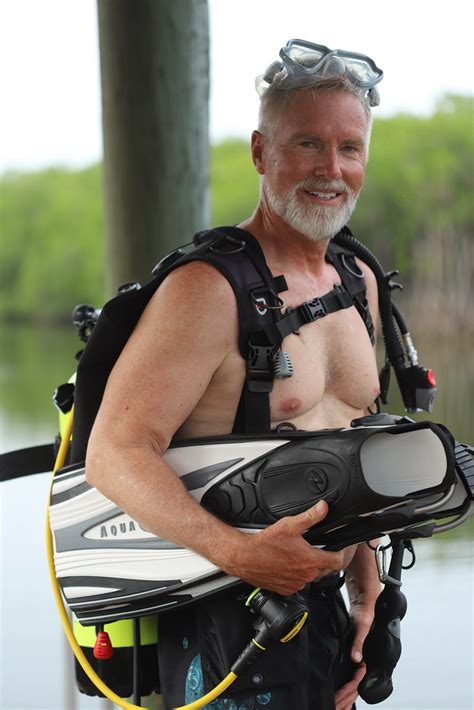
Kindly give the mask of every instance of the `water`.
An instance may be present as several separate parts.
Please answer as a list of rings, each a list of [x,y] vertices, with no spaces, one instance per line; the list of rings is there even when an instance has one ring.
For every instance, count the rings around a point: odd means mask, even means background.
[[[38,475],[4,483],[0,486],[2,518],[0,533],[2,570],[1,601],[1,636],[0,707],[4,710],[104,710],[112,707],[107,701],[81,696],[73,687],[71,658],[60,625],[49,585],[44,548],[44,520],[50,476]],[[402,624],[403,654],[394,674],[394,693],[382,706],[392,710],[472,710],[474,703],[472,656],[473,636],[473,569],[472,526],[465,525],[453,533],[416,543],[418,561],[414,569],[405,572],[403,589],[408,599],[408,612]],[[5,330],[0,335],[0,442],[2,451],[52,441],[57,429],[57,415],[49,400],[56,385],[68,380],[75,367],[74,354],[80,347],[72,328],[50,330],[19,327]],[[442,388],[432,418],[444,423],[462,440],[473,440],[471,403],[474,396],[474,363],[467,343],[452,344],[440,340],[417,345],[435,371]],[[398,401],[394,394],[390,411],[399,411]],[[359,701],[358,708],[370,707]]]

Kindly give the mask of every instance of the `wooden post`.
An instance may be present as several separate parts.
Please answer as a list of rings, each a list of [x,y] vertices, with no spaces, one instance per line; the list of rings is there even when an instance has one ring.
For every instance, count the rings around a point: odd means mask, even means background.
[[[98,0],[104,151],[103,167],[107,274],[108,290],[112,295],[119,284],[129,281],[147,281],[156,262],[171,249],[190,240],[194,232],[209,225],[209,176],[208,159],[209,37],[207,0]]]

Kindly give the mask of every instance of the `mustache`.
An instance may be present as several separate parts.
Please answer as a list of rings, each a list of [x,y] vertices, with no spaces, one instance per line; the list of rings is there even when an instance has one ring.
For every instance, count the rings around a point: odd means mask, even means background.
[[[324,190],[341,193],[348,193],[350,191],[346,183],[341,179],[332,181],[328,181],[321,178],[308,178],[297,185],[295,189],[302,189],[310,191]]]

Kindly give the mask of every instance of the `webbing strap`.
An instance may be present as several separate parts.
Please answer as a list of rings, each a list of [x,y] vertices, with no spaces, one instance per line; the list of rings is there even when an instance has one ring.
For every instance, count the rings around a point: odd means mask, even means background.
[[[44,472],[49,472],[53,470],[55,457],[54,444],[45,444],[5,453],[0,456],[0,481],[6,481],[16,478]]]
[[[360,315],[367,329],[372,344],[375,344],[375,336],[374,327],[366,295],[366,284],[364,278],[364,273],[356,263],[354,254],[337,243],[330,241],[326,255],[326,260],[333,265],[340,277],[342,282],[351,296],[353,303]],[[343,231],[352,234],[346,226]]]
[[[297,307],[292,309],[283,316],[281,320],[266,329],[267,334],[270,336],[272,332],[277,331],[282,338],[297,330],[302,326],[306,324],[311,323],[339,310],[348,308],[354,305],[353,299],[346,289],[343,285],[338,284],[329,292],[304,303]]]
[[[246,380],[239,403],[237,414],[234,423],[233,432],[243,431],[247,433],[257,433],[270,430],[271,426],[269,395],[273,387],[274,373],[274,356],[284,338],[304,325],[311,323],[339,310],[351,307],[353,303],[353,299],[343,285],[336,285],[332,291],[304,303],[288,312],[275,322],[264,327],[263,331],[266,337],[266,342],[262,344],[253,342],[251,333],[249,341],[249,350],[246,363]]]

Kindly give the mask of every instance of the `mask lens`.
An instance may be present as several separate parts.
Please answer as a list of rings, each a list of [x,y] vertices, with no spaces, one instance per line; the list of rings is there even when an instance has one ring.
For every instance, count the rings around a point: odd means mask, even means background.
[[[274,62],[262,77],[257,77],[256,86],[258,93],[262,96],[268,86],[274,83],[281,89],[291,89],[315,84],[324,77],[339,76],[344,76],[356,87],[365,92],[369,89],[370,105],[374,106],[379,104],[378,92],[373,88],[383,77],[383,73],[368,56],[337,49],[333,50],[323,45],[315,44],[302,40],[292,39],[280,51],[281,62]]]
[[[378,73],[373,70],[367,62],[361,59],[347,57],[344,57],[344,62],[348,71],[355,76],[357,80],[364,83],[373,81],[379,77]]]
[[[300,66],[306,69],[313,69],[318,64],[325,54],[323,51],[316,49],[311,49],[297,45],[294,45],[285,51],[287,57],[292,60]]]

